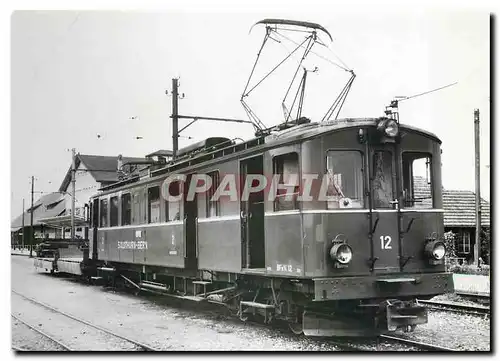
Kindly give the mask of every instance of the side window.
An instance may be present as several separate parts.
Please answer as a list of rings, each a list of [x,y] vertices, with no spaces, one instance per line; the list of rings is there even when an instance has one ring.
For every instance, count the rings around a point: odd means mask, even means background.
[[[418,152],[406,152],[402,154],[403,172],[403,190],[404,208],[433,208],[433,203],[432,194],[433,186],[431,170],[432,168],[432,161],[431,154]]]
[[[165,206],[165,221],[173,221],[181,219],[181,201],[171,201],[165,200],[164,204]],[[169,193],[172,197],[176,197],[181,194],[181,182],[172,182],[169,186]]]
[[[159,186],[155,186],[148,189],[148,223],[158,223],[160,220],[160,191]]]
[[[274,211],[294,210],[299,208],[299,206],[297,198],[299,194],[300,176],[299,168],[298,155],[297,153],[290,153],[273,157],[273,171],[274,175],[279,175],[279,179],[278,183],[281,189],[277,189],[277,194],[274,203]]]
[[[122,194],[121,201],[121,211],[122,215],[121,220],[121,225],[130,225],[131,223],[131,215],[132,211],[131,204],[131,194],[129,193],[125,193],[127,194]]]
[[[363,168],[362,153],[358,151],[328,151],[326,161],[326,172],[327,190],[326,194],[327,198],[327,209],[350,208],[364,208],[363,187]]]
[[[392,177],[393,171],[392,163],[393,157],[391,152],[387,151],[375,151],[373,157],[373,171],[372,175],[373,179],[372,184],[373,194],[374,208],[393,208],[393,204],[391,203],[395,198],[393,187],[393,181]]]
[[[118,196],[115,196],[110,198],[110,227],[118,226]]]
[[[101,199],[100,202],[100,211],[99,209],[100,221],[99,226],[102,227],[107,227],[107,215],[108,209],[107,211],[108,205],[108,200],[106,199]]]
[[[206,217],[215,217],[220,215],[220,204],[219,200],[215,201],[211,200],[220,183],[219,174],[218,170],[210,173],[206,175],[211,178],[212,184],[210,188],[206,193]]]

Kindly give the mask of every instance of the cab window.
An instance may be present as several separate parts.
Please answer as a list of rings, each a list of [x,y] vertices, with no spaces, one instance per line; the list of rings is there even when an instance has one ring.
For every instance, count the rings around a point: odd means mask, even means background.
[[[404,152],[402,156],[403,172],[403,192],[404,208],[433,208],[432,190],[433,188],[431,171],[432,167],[432,159],[430,153],[416,152]]]
[[[327,209],[360,208],[364,208],[363,187],[363,166],[362,153],[358,151],[342,151],[332,150],[327,152],[326,171],[326,175],[325,179],[327,183],[326,193],[327,201]]]
[[[375,151],[373,155],[373,169],[372,178],[373,176],[372,184],[374,208],[394,208],[393,204],[395,199],[393,183],[393,164],[392,166],[393,157],[392,152],[384,150]]]

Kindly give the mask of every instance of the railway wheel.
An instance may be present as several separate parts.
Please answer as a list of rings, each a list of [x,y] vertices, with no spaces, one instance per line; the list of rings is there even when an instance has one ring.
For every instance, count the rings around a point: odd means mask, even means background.
[[[302,307],[297,307],[295,320],[290,320],[288,323],[289,329],[296,335],[302,335],[303,333],[303,311]]]

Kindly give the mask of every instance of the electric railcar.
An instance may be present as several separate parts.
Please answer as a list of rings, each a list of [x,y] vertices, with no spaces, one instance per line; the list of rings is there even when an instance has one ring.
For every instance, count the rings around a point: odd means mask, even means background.
[[[223,303],[236,311],[242,320],[253,317],[269,322],[280,319],[289,323],[293,331],[312,336],[353,336],[398,329],[413,330],[416,325],[427,322],[427,310],[416,301],[453,291],[452,274],[445,272],[444,259],[440,140],[430,132],[400,124],[388,117],[315,123],[309,121],[289,126],[242,143],[222,138],[211,138],[180,151],[177,159],[165,167],[103,188],[91,201],[88,259],[83,260],[82,272],[99,279],[123,280],[129,286],[191,300]],[[291,188],[291,192],[268,198],[266,189],[253,192],[247,198],[241,197],[242,189],[257,176],[277,179],[280,184]],[[238,199],[214,198],[217,187],[228,174],[237,175]],[[214,181],[209,189],[189,199],[186,185],[193,175],[206,174]],[[416,190],[414,173],[419,165],[425,168],[432,197],[423,199]],[[168,189],[177,199],[169,202],[164,195],[165,180],[173,175],[181,175],[184,180],[170,183]],[[311,196],[302,197],[309,188]],[[325,199],[315,196],[323,191]]]
[[[188,300],[222,303],[235,311],[243,321],[252,316],[267,322],[286,321],[294,332],[314,336],[346,336],[367,335],[399,329],[413,330],[416,325],[427,322],[427,311],[417,301],[453,291],[453,276],[445,271],[444,258],[440,139],[427,131],[400,124],[395,113],[385,112],[392,117],[361,119],[329,120],[336,111],[337,117],[355,76],[354,71],[345,68],[352,76],[321,122],[315,123],[301,116],[307,73],[306,68],[294,99],[299,99],[295,121],[291,116],[295,100],[289,110],[285,104],[290,86],[282,103],[286,119],[285,124],[266,130],[245,101],[249,94],[291,55],[282,60],[276,67],[253,86],[249,86],[262,50],[268,39],[297,27],[306,34],[301,64],[317,41],[324,45],[317,32],[332,39],[327,30],[318,24],[280,19],[266,19],[256,23],[266,26],[265,36],[241,99],[245,111],[260,130],[254,139],[238,143],[226,138],[210,138],[180,150],[176,159],[158,169],[151,167],[147,173],[130,177],[102,189],[90,201],[90,226],[88,246],[70,244],[46,251],[54,257],[40,257],[35,260],[36,267],[88,276],[93,279],[122,283],[139,291],[150,291]],[[190,185],[201,175],[206,175],[211,184],[204,192],[191,192]],[[417,186],[417,175],[425,174],[431,197],[423,197]],[[173,175],[180,180],[171,182]]]

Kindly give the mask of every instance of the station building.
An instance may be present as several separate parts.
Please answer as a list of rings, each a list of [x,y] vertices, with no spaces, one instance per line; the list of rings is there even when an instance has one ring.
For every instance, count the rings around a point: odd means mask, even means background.
[[[75,160],[75,238],[85,238],[86,234],[85,220],[88,210],[87,203],[90,197],[102,187],[116,182],[127,175],[138,173],[149,164],[158,151],[144,158],[133,157],[89,155],[77,154]],[[23,226],[23,214],[17,216],[11,223],[11,245],[22,245],[23,231],[25,232],[24,243],[29,244],[31,233],[30,220],[33,212],[33,229],[35,244],[44,239],[70,238],[72,189],[71,184],[71,164],[58,189],[48,194],[43,194],[35,203],[24,212],[24,230]]]

